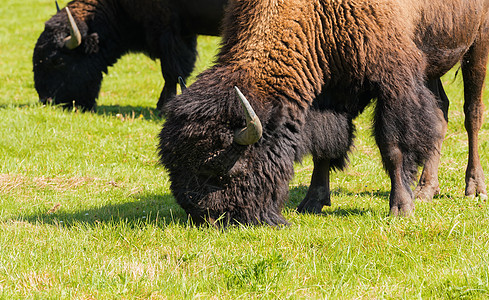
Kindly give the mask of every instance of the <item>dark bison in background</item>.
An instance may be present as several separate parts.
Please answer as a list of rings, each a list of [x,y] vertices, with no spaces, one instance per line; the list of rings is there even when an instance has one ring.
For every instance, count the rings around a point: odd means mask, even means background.
[[[477,156],[477,134],[482,122],[481,88],[484,80],[487,59],[489,2],[484,0],[389,1],[385,0],[362,1],[304,0],[231,0],[225,15],[222,46],[215,66],[201,74],[195,83],[166,105],[168,117],[160,134],[159,150],[161,161],[169,172],[172,191],[177,201],[196,222],[221,220],[219,224],[239,223],[250,224],[287,224],[280,212],[288,195],[288,184],[293,174],[293,161],[312,152],[315,165],[310,188],[298,210],[316,212],[330,203],[328,177],[330,168],[341,168],[347,159],[354,130],[352,120],[375,98],[374,133],[384,165],[391,180],[390,215],[411,215],[414,209],[414,194],[410,187],[414,184],[419,164],[438,163],[440,149],[446,127],[448,100],[441,86],[440,77],[461,60],[465,86],[467,126],[472,147],[471,158],[477,157],[468,168],[468,192],[485,194],[482,170]]]
[[[45,27],[36,44],[33,55],[33,66],[35,87],[42,102],[51,101],[58,104],[76,105],[88,110],[93,109],[101,86],[103,72],[107,72],[108,66],[112,66],[121,56],[129,52],[142,52],[154,59],[160,59],[162,72],[165,84],[156,108],[160,109],[167,99],[176,93],[177,78],[181,76],[187,78],[193,69],[196,58],[196,36],[200,34],[218,36],[226,0],[74,0],[67,5],[73,21],[69,21],[67,10],[63,9],[45,23]]]

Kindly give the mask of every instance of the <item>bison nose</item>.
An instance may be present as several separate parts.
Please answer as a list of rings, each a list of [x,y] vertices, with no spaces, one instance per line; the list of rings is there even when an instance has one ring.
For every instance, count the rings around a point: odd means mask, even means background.
[[[53,99],[52,97],[49,97],[45,98],[40,98],[39,101],[43,104],[51,104],[53,103]]]

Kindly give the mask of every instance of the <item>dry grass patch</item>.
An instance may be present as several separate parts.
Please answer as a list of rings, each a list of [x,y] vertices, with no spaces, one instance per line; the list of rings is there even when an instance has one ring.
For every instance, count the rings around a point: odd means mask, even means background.
[[[25,294],[29,294],[33,291],[45,291],[50,289],[56,284],[54,276],[48,272],[30,271],[25,273],[20,276],[19,284],[25,292]]]
[[[120,184],[112,180],[108,181],[100,178],[88,177],[52,177],[42,176],[33,178],[15,174],[0,174],[0,194],[5,194],[17,191],[24,191],[28,189],[33,190],[45,190],[45,189],[62,192],[75,190],[90,185],[94,185],[98,187],[105,186],[120,187]]]

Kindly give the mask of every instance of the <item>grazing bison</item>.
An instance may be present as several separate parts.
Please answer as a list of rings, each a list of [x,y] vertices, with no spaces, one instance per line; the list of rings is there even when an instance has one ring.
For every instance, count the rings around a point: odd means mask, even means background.
[[[75,104],[87,110],[93,109],[100,89],[103,73],[123,55],[129,52],[142,52],[154,59],[160,59],[165,84],[156,108],[161,109],[165,101],[176,93],[177,76],[187,77],[193,69],[196,58],[196,34],[218,35],[224,7],[226,0],[182,0],[178,1],[164,0],[74,0],[67,5],[69,9],[63,9],[46,22],[45,27],[36,44],[33,55],[33,66],[35,87],[42,102],[50,100],[57,104]]]
[[[221,220],[222,224],[234,223],[279,225],[287,223],[280,212],[288,195],[288,183],[293,175],[293,162],[307,153],[313,153],[315,166],[309,191],[299,207],[299,211],[318,211],[329,202],[328,171],[345,165],[355,129],[351,121],[375,98],[374,134],[384,165],[391,179],[390,215],[411,215],[414,209],[414,197],[411,187],[415,180],[418,166],[428,162],[436,165],[446,126],[447,98],[441,86],[440,77],[461,60],[466,92],[466,111],[470,118],[466,124],[468,131],[477,133],[482,119],[480,94],[487,59],[489,2],[482,0],[459,1],[381,0],[366,1],[300,0],[234,0],[229,3],[224,21],[224,37],[216,65],[201,74],[194,84],[167,104],[168,118],[160,134],[159,150],[162,162],[169,171],[172,191],[178,202],[196,222]]]

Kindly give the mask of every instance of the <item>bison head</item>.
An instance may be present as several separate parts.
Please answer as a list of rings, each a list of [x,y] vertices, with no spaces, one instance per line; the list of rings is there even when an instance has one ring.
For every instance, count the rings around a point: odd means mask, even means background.
[[[167,119],[161,132],[159,150],[161,161],[168,170],[171,181],[171,189],[177,201],[196,223],[207,221],[213,223],[218,219],[221,226],[229,223],[278,225],[287,223],[280,212],[288,195],[288,183],[293,174],[293,162],[299,152],[298,147],[303,119],[299,113],[293,118],[290,114],[295,112],[276,101],[263,98],[262,92],[241,80],[233,80],[224,72],[210,70],[203,73],[195,83],[167,104]],[[261,120],[263,130],[258,126],[251,126],[259,122],[256,116]],[[243,93],[236,89],[234,85],[239,85]],[[254,107],[255,114],[250,107]]]
[[[99,92],[102,79],[102,71],[106,71],[106,65],[99,63],[100,56],[96,54],[98,50],[98,37],[97,33],[87,34],[88,30],[86,23],[75,19],[71,14],[68,8],[59,12],[46,22],[45,27],[36,44],[33,55],[33,66],[35,87],[42,103],[51,102],[55,104],[70,105],[74,104],[88,110],[93,109]]]

